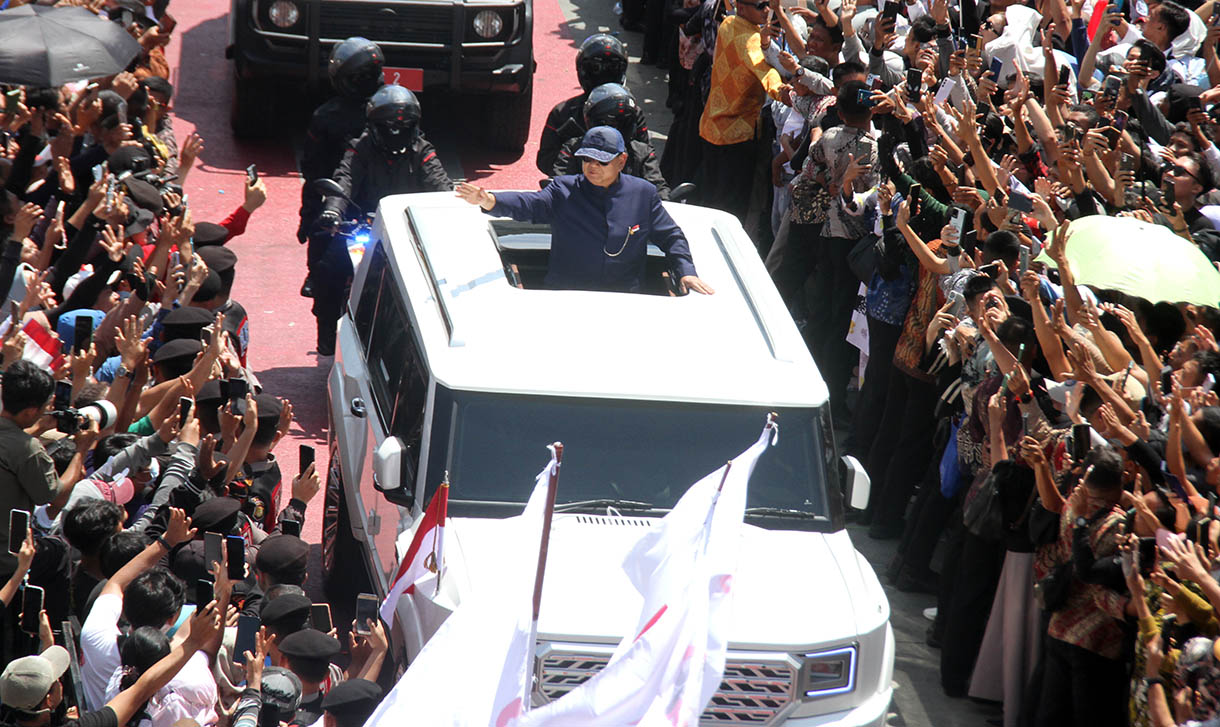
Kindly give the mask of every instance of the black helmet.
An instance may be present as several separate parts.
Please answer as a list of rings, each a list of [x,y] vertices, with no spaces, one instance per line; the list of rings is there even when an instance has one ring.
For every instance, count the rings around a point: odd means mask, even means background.
[[[413,92],[397,84],[389,84],[381,87],[369,100],[366,110],[367,125],[377,147],[389,154],[396,155],[404,153],[410,149],[415,139],[421,114],[419,102]]]
[[[626,139],[633,138],[639,113],[639,107],[629,90],[617,83],[606,83],[596,87],[590,92],[583,109],[586,129],[598,126],[609,126],[615,128]]]
[[[616,37],[600,33],[589,37],[581,44],[576,60],[576,68],[579,81],[584,91],[588,92],[605,83],[625,84],[628,59],[624,46]]]
[[[383,84],[384,55],[381,50],[373,41],[360,37],[352,37],[335,46],[330,55],[328,66],[328,72],[332,85],[339,94],[350,97],[367,98],[377,91]]]

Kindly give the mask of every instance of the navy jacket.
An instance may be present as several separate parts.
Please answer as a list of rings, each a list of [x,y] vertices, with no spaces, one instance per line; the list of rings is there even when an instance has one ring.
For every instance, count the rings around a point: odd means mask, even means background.
[[[539,192],[495,192],[496,205],[489,213],[538,224],[550,224],[553,230],[546,284],[548,288],[636,292],[642,287],[648,243],[654,244],[665,253],[672,274],[679,278],[696,273],[685,236],[663,207],[655,185],[641,178],[620,174],[619,179],[609,188],[596,187],[581,175],[559,176]]]

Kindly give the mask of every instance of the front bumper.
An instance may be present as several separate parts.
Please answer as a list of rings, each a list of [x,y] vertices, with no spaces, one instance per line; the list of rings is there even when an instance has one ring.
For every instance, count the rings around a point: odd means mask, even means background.
[[[532,50],[532,8],[529,2],[479,3],[411,3],[389,0],[348,3],[321,2],[307,5],[297,25],[285,30],[273,27],[263,18],[261,0],[252,0],[234,5],[230,44],[225,54],[234,60],[240,78],[317,85],[326,83],[326,61],[333,47],[352,34],[360,34],[378,43],[384,52],[386,68],[411,69],[403,85],[414,86],[414,90],[445,90],[480,93],[520,93],[529,88],[534,69]],[[470,27],[475,14],[488,9],[502,16],[504,30],[492,40],[480,39]],[[389,21],[375,22],[358,14],[392,10]],[[338,16],[330,7],[342,6],[345,12]]]
[[[781,723],[783,727],[884,727],[891,702],[893,693],[892,686],[873,695],[863,703],[850,710],[807,717],[791,717]]]

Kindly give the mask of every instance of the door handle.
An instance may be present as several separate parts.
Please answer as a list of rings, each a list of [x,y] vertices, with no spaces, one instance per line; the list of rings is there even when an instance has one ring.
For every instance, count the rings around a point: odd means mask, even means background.
[[[366,405],[362,398],[357,397],[352,399],[350,406],[351,414],[357,417],[362,418],[366,417],[367,413]]]

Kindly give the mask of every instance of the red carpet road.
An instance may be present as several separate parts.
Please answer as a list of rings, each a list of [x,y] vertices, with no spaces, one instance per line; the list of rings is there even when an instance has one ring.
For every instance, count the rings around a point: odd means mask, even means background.
[[[193,0],[172,5],[179,24],[167,53],[173,69],[175,130],[179,143],[195,130],[204,138],[206,147],[185,185],[195,221],[220,221],[241,204],[246,165],[256,163],[268,187],[268,202],[253,217],[245,234],[228,244],[240,256],[234,296],[250,313],[250,362],[268,393],[291,399],[297,416],[289,437],[276,448],[286,487],[298,470],[298,443],[316,445],[318,463],[326,463],[326,377],[331,360],[315,355],[315,327],[308,300],[297,295],[304,275],[304,249],[296,240],[300,185],[288,133],[259,143],[237,142],[229,129],[228,113],[232,90],[232,63],[224,58],[229,6],[228,0]],[[548,110],[556,103],[574,94],[578,88],[571,62],[573,47],[557,0],[534,0],[534,42],[538,71],[535,77],[531,140],[519,159],[509,159],[463,144],[460,161],[466,176],[492,188],[536,189],[542,175],[534,168],[537,141]],[[321,494],[310,507],[303,537],[312,544],[321,542]],[[441,125],[424,118],[424,130]]]

